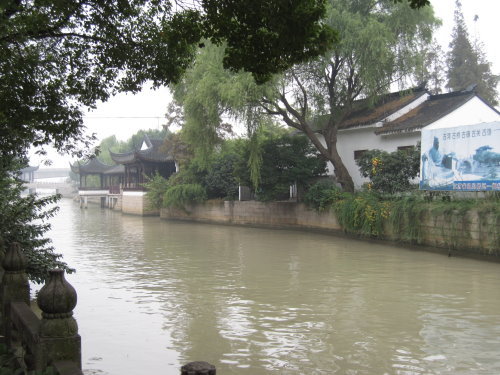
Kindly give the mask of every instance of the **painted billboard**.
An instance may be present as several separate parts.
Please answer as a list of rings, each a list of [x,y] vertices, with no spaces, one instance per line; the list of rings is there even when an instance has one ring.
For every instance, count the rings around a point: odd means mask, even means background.
[[[495,122],[453,127],[422,129],[421,150],[420,181],[420,189],[425,190],[470,191],[483,191],[500,190],[500,122]]]

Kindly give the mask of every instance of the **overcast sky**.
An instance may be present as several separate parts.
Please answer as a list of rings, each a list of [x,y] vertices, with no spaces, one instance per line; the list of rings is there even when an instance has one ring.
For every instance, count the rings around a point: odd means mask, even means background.
[[[95,132],[100,140],[114,134],[121,140],[125,140],[141,129],[159,129],[165,121],[164,116],[171,97],[167,88],[155,90],[146,87],[142,92],[136,95],[128,94],[120,94],[105,103],[99,104],[97,109],[88,113],[85,119],[85,124],[90,134]],[[462,0],[462,7],[464,16],[471,38],[476,37],[483,43],[488,61],[493,62],[493,74],[500,74],[500,50],[498,40],[498,28],[500,9],[500,0]],[[455,7],[455,0],[431,0],[436,14],[444,22],[437,34],[436,37],[446,53],[448,46],[453,26],[453,15]],[[53,162],[52,167],[68,167],[69,157],[60,157],[53,152],[49,154]],[[36,165],[40,164],[40,159],[32,156],[31,165]],[[478,21],[474,22],[475,15],[479,16]]]

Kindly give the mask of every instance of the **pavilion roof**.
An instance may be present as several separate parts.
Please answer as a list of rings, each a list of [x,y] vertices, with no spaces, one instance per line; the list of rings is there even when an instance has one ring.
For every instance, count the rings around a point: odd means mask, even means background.
[[[81,164],[78,162],[70,166],[73,173],[80,174],[99,174],[104,173],[109,170],[116,166],[105,164],[95,157],[89,159],[85,164]]]
[[[124,174],[125,172],[125,167],[123,164],[119,164],[117,165],[111,166],[111,168],[104,172],[105,175]]]
[[[126,164],[133,163],[137,161],[159,162],[163,162],[174,161],[173,156],[163,149],[163,140],[155,139],[150,139],[146,134],[142,144],[143,148],[134,150],[124,153],[114,153],[110,151],[111,158],[117,163],[122,164]]]
[[[36,171],[39,169],[39,166],[27,166],[29,167],[22,168],[20,171],[23,173],[35,172]]]

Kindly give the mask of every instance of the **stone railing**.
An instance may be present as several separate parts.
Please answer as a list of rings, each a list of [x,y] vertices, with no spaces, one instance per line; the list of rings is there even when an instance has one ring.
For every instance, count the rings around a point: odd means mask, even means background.
[[[28,278],[26,272],[27,261],[18,244],[14,242],[7,250],[2,262],[2,268],[3,275],[0,287],[1,331],[5,345],[15,353],[15,367],[24,369],[29,373],[43,373],[50,366],[58,375],[82,375],[81,366],[81,339],[78,333],[77,323],[73,316],[73,310],[76,305],[77,299],[76,291],[65,279],[63,270],[57,269],[50,271],[50,278],[38,293],[37,302],[41,312],[41,319],[31,308]]]

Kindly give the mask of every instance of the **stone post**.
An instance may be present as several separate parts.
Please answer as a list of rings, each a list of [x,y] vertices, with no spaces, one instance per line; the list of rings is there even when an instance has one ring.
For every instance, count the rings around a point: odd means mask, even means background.
[[[58,269],[50,270],[50,277],[47,283],[39,290],[37,301],[38,305],[42,311],[42,319],[40,325],[40,341],[41,349],[36,362],[37,369],[43,369],[52,362],[61,360],[74,362],[81,371],[81,339],[78,333],[77,321],[73,317],[73,310],[77,302],[77,295],[75,290],[65,279],[64,274],[64,270]]]
[[[181,367],[181,375],[216,375],[216,367],[206,362],[201,361],[197,361],[195,362],[191,362]]]
[[[30,301],[29,285],[28,278],[25,272],[27,264],[26,258],[21,250],[19,243],[13,242],[7,250],[2,263],[4,271],[0,293],[1,306],[3,331],[6,339],[6,343],[10,345],[12,341],[12,324],[10,321],[10,306],[11,302],[24,302],[29,305]]]

